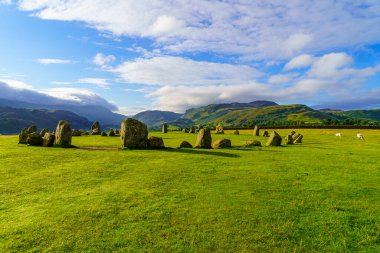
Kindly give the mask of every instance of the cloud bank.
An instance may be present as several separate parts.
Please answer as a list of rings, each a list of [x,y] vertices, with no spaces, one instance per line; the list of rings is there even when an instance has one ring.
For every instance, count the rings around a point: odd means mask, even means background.
[[[282,1],[278,0],[270,1],[247,1],[243,0],[229,1],[193,1],[189,0],[173,1],[159,0],[155,1],[145,0],[113,0],[113,2],[98,0],[57,1],[23,0],[18,2],[20,9],[29,12],[42,19],[69,21],[80,21],[101,31],[109,32],[117,36],[123,35],[132,37],[149,38],[153,40],[153,46],[166,51],[179,53],[188,52],[212,52],[232,54],[236,54],[248,59],[290,59],[300,54],[334,50],[376,43],[380,42],[380,15],[380,2],[373,0],[362,2],[353,0],[339,1],[302,1],[296,0]]]
[[[71,88],[55,88],[38,91],[28,84],[16,80],[12,80],[0,79],[0,98],[9,100],[18,101],[29,103],[45,105],[95,105],[102,106],[113,111],[119,110],[116,106],[110,103],[106,100],[93,92],[85,89]]]

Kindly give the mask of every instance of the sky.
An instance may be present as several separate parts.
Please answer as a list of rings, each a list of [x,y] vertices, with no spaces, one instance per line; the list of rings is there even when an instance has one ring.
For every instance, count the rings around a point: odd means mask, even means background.
[[[359,1],[353,0],[318,1],[294,0],[283,1],[227,0],[138,0],[20,0],[0,0],[0,98],[37,103],[66,103],[100,105],[129,116],[144,110],[163,110],[183,112],[187,109],[214,103],[249,102],[256,100],[270,100],[281,104],[300,103],[321,108],[358,109],[380,108],[380,0]]]

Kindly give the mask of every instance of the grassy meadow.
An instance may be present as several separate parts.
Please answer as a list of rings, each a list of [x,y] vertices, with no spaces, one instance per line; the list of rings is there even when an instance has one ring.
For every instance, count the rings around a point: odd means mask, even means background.
[[[150,134],[163,137],[166,146],[175,149],[161,150],[121,150],[119,137],[83,136],[73,138],[73,144],[83,149],[42,148],[19,145],[17,136],[0,136],[0,252],[241,252],[380,252],[380,130],[363,130],[364,142],[356,138],[356,130],[340,130],[342,137],[335,137],[336,130],[300,129],[304,137],[303,144],[268,147],[241,148],[245,141],[256,139],[265,144],[267,138],[252,136],[252,131],[241,131],[239,136],[227,131],[225,135],[212,135],[213,139],[230,138],[234,148],[226,150],[176,149],[183,139],[195,144],[196,135],[176,132],[167,134],[155,133]],[[291,130],[278,130],[283,137]]]

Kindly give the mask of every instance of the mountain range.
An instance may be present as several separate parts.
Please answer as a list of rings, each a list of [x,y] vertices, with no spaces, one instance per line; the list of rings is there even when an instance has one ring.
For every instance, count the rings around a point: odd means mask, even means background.
[[[275,122],[302,122],[308,124],[318,124],[335,120],[341,121],[353,119],[357,119],[371,121],[380,121],[380,109],[366,110],[354,110],[348,111],[324,109],[322,110],[316,110],[303,104],[280,105],[271,101],[254,101],[249,103],[233,103],[213,104],[197,108],[188,109],[184,114],[176,113],[168,111],[147,111],[139,113],[132,117],[145,123],[151,129],[157,130],[163,123],[167,123],[172,126],[179,127],[188,127],[201,124],[204,125],[214,126],[221,122],[228,127],[248,127],[254,124],[269,124]],[[13,101],[4,99],[0,99],[0,134],[14,134],[19,132],[23,127],[27,127],[34,124],[42,128],[47,128],[54,129],[59,120],[63,119],[67,120],[71,123],[73,128],[89,129],[93,121],[100,121],[102,128],[118,128],[121,121],[127,116],[115,113],[110,110],[101,106],[77,105],[51,105],[35,104],[18,101]]]

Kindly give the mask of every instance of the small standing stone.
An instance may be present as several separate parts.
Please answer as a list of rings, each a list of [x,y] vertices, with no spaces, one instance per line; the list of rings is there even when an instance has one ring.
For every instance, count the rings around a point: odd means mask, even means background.
[[[148,148],[151,149],[163,149],[165,148],[164,143],[162,138],[160,137],[159,137],[152,136],[148,138]]]
[[[262,136],[265,137],[269,137],[269,132],[266,130],[264,131]]]
[[[162,133],[167,133],[168,131],[168,127],[167,123],[164,123],[162,126]]]
[[[216,134],[224,134],[224,131],[222,123],[219,123],[216,127]]]
[[[260,131],[259,126],[255,125],[255,127],[253,131],[253,135],[256,136],[260,136],[259,131],[259,129]]]
[[[51,133],[47,133],[49,132],[45,133],[44,137],[43,138],[43,142],[42,146],[45,147],[52,147],[54,144],[55,139],[55,135]]]
[[[212,143],[212,147],[213,149],[230,148],[232,147],[231,142],[229,139],[219,139],[221,140],[216,140],[216,141]]]
[[[205,148],[210,149],[211,147],[212,140],[211,133],[209,128],[203,128],[201,129],[200,129],[198,134],[195,147],[198,148]]]
[[[34,132],[29,134],[28,135],[27,140],[27,144],[31,146],[42,146],[43,142],[42,136],[38,133]]]
[[[234,135],[239,135],[240,134],[239,130],[235,130],[234,133]]]
[[[179,147],[182,148],[193,148],[193,147],[189,142],[185,141],[183,141],[180,145]]]
[[[282,139],[280,135],[275,131],[273,131],[270,136],[266,145],[269,146],[280,146],[282,141]]]

